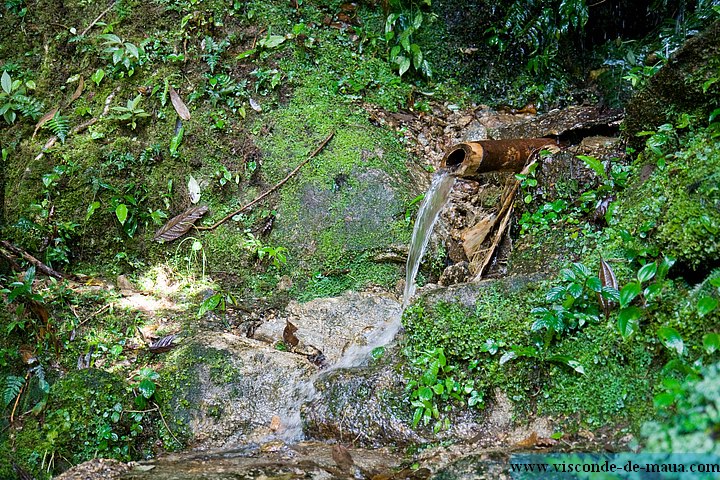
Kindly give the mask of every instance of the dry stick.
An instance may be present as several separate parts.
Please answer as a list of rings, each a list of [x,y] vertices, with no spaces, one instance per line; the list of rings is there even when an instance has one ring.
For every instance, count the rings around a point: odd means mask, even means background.
[[[30,375],[30,372],[28,372],[25,377],[25,381],[22,386],[18,394],[13,407],[10,418],[10,423],[12,424],[14,420],[14,415],[20,399],[22,395],[24,389],[27,383],[28,379]]]
[[[67,276],[60,273],[45,264],[30,254],[16,247],[6,240],[0,240],[0,246],[10,251],[16,255],[23,257],[24,259],[34,265],[36,269],[48,276],[50,276],[59,279],[69,279]]]
[[[516,180],[510,189],[502,205],[497,218],[503,218],[496,232],[488,253],[483,262],[474,279],[476,282],[480,280],[484,271],[490,262],[499,243],[501,238],[505,231],[513,211],[512,207],[520,182]],[[536,150],[531,153],[527,160],[533,159],[523,168],[520,174],[523,175],[527,174],[531,166],[537,162],[537,158],[536,153],[540,150]]]
[[[83,37],[98,21],[114,7],[115,3],[116,2],[112,2],[112,3],[109,7],[99,14],[97,18],[91,22],[89,26],[80,34],[80,37]]]
[[[170,434],[177,444],[181,446],[182,444],[175,436],[165,420],[161,410],[157,404],[157,403],[153,402],[153,405],[155,405],[163,423]]]
[[[198,230],[213,230],[236,215],[251,207],[278,189],[297,173],[298,171],[321,151],[334,136],[334,131],[328,135],[316,149],[302,162],[282,180],[270,189],[249,203],[229,214],[211,226],[206,226],[194,227]]]

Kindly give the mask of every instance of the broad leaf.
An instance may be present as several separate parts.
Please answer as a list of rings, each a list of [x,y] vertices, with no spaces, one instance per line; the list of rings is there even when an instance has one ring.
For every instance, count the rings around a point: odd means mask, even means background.
[[[720,349],[720,335],[716,333],[708,333],[703,336],[703,346],[707,354],[712,354]]]
[[[563,364],[568,366],[577,372],[584,375],[585,371],[581,363],[569,356],[561,355],[554,355],[547,358],[547,360],[552,362],[559,363]]]
[[[658,329],[658,336],[663,344],[668,348],[675,351],[678,355],[682,356],[684,352],[684,344],[683,340],[681,336],[677,330],[671,327],[662,327]]]
[[[607,179],[607,174],[606,174],[604,165],[599,160],[592,156],[578,155],[577,158],[581,160],[599,176],[602,178]]]
[[[198,206],[189,208],[189,209],[177,216],[172,218],[159,230],[155,234],[154,240],[158,242],[164,241],[171,242],[183,236],[190,230],[197,220],[207,213],[208,209],[207,205],[200,205]]]
[[[719,302],[715,297],[707,296],[703,296],[698,302],[697,307],[698,312],[702,317],[714,311],[718,306]]]
[[[3,71],[2,77],[0,82],[3,90],[8,94],[10,94],[12,90],[12,81],[10,75],[6,72],[8,71]]]
[[[157,354],[169,351],[177,345],[174,342],[178,336],[174,334],[170,334],[152,343],[149,347],[150,352]]]
[[[657,264],[654,262],[644,265],[638,272],[637,277],[639,282],[643,283],[652,279],[655,275],[657,271]]]
[[[128,215],[128,209],[126,205],[121,203],[122,204],[117,205],[116,209],[115,210],[116,216],[119,221],[122,225],[124,225],[127,219]]]
[[[635,297],[640,294],[641,290],[641,285],[637,282],[632,282],[621,289],[620,294],[620,303],[621,307],[625,307],[629,305]]]
[[[628,338],[635,331],[638,321],[642,315],[642,310],[634,306],[626,307],[620,310],[617,321],[618,330],[623,338]]]
[[[200,199],[201,195],[199,183],[197,181],[191,174],[188,183],[188,192],[190,197],[191,203],[196,204]]]
[[[181,119],[186,120],[190,120],[191,116],[189,110],[179,95],[171,85],[169,89],[170,98],[174,108]]]

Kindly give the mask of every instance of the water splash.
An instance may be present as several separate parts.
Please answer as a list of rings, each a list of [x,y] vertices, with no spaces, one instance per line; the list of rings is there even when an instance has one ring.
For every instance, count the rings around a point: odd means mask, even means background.
[[[403,309],[407,306],[416,289],[415,280],[419,266],[428,244],[432,230],[443,207],[446,203],[456,179],[446,171],[440,171],[433,179],[421,206],[415,223],[410,246],[406,270],[406,279],[403,300]]]

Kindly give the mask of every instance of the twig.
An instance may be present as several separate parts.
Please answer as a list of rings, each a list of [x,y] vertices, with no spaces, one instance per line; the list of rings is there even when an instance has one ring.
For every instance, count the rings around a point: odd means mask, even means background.
[[[302,162],[282,180],[270,189],[249,203],[229,214],[211,226],[206,226],[194,227],[198,230],[213,230],[236,215],[251,207],[278,189],[297,173],[298,171],[321,151],[334,136],[334,131],[328,135],[314,151]]]
[[[154,402],[153,401],[153,405],[155,405],[163,423],[170,434],[175,441],[179,446],[182,446],[182,443],[177,439],[168,425],[165,420],[161,410],[158,405]]]
[[[30,375],[30,372],[28,372],[25,377],[25,381],[20,389],[14,404],[10,417],[10,423],[12,424],[14,420],[14,415],[18,405],[20,399],[27,383],[28,379]]]
[[[27,261],[34,265],[38,270],[46,275],[59,279],[70,279],[68,276],[56,271],[39,260],[30,254],[16,247],[6,240],[0,240],[0,246],[19,256],[23,257]]]
[[[102,12],[91,22],[89,26],[80,33],[80,37],[83,37],[97,22],[115,6],[115,2],[113,1],[111,5]]]
[[[78,324],[78,327],[82,326],[83,324],[94,317],[98,315],[112,306],[112,303],[110,303],[105,305],[93,313],[88,316]]]

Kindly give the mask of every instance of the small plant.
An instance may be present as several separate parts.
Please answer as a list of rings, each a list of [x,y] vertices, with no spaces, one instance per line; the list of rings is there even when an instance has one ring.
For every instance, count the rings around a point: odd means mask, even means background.
[[[52,133],[58,137],[62,143],[65,143],[65,140],[69,131],[69,122],[68,118],[61,115],[58,110],[53,117],[43,125],[43,128],[50,130]]]
[[[31,80],[24,83],[18,79],[13,80],[6,70],[0,77],[0,115],[2,115],[6,123],[10,124],[14,123],[19,114],[34,120],[38,118],[42,115],[43,106],[41,102],[28,96],[26,90],[34,89],[35,85]]]
[[[208,312],[218,310],[225,312],[228,305],[237,305],[237,301],[234,296],[227,292],[220,292],[212,295],[205,299],[201,304],[196,317],[200,318]]]
[[[229,44],[228,40],[223,40],[217,43],[211,36],[206,36],[202,43],[202,48],[205,53],[202,54],[202,57],[208,65],[212,74],[213,74],[222,54]]]
[[[424,425],[428,425],[430,421],[434,419],[435,423],[433,428],[435,432],[448,428],[450,424],[450,419],[441,415],[441,407],[444,412],[448,412],[452,409],[451,400],[463,404],[467,401],[468,406],[476,408],[484,408],[484,398],[483,393],[475,389],[475,382],[471,380],[461,380],[462,375],[456,366],[449,364],[445,355],[443,348],[436,348],[424,352],[412,361],[412,366],[419,374],[418,378],[409,381],[406,387],[414,411],[413,416],[413,427],[415,427],[422,421]]]
[[[147,407],[147,402],[151,400],[157,388],[157,382],[159,378],[159,374],[149,367],[143,367],[135,377],[136,385],[135,383],[135,388],[139,394],[135,398],[136,407],[143,409]],[[118,418],[112,420],[116,422],[119,420],[119,415]]]
[[[116,68],[120,65],[124,66],[125,71],[120,71],[120,76],[127,74],[128,77],[133,75],[136,67],[142,63],[141,56],[145,54],[141,47],[137,47],[134,43],[125,42],[117,36],[113,34],[105,34],[98,36],[106,47],[102,52],[110,55],[113,64]]]
[[[431,67],[424,55],[420,46],[414,42],[414,34],[425,24],[434,19],[432,14],[423,13],[423,7],[431,6],[431,0],[423,0],[419,2],[411,0],[389,0],[389,5],[391,12],[386,18],[385,31],[385,39],[390,49],[389,54],[389,61],[396,68],[401,77],[411,69],[428,78],[432,76]]]
[[[124,122],[132,128],[133,130],[136,129],[138,120],[152,116],[139,106],[143,97],[142,95],[138,95],[133,99],[128,101],[125,107],[112,107],[112,110],[117,113],[117,114],[110,117]]]

